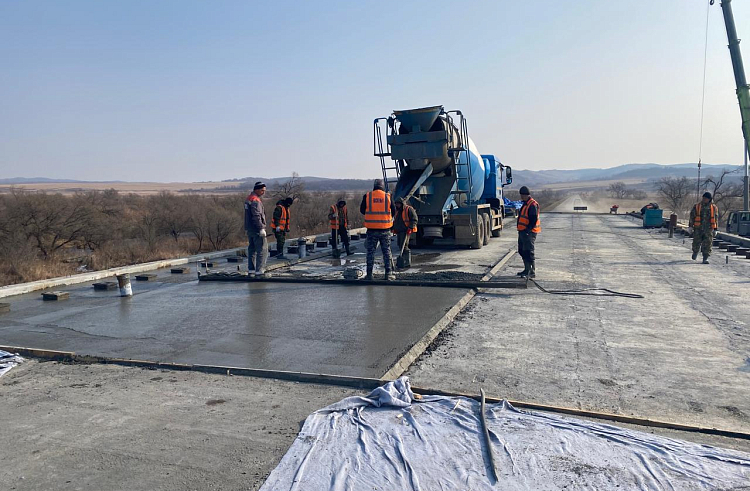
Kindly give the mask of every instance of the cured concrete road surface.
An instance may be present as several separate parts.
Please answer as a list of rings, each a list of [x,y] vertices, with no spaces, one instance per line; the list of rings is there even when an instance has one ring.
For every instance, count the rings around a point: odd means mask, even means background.
[[[547,289],[599,287],[645,295],[644,299],[543,294],[536,290],[479,294],[408,372],[414,384],[477,393],[481,387],[497,397],[638,416],[750,432],[750,260],[733,257],[725,265],[725,254],[716,254],[708,266],[691,260],[689,246],[681,237],[668,240],[665,232],[641,229],[640,222],[625,216],[573,214],[561,215],[543,215],[542,232],[537,239],[537,281]],[[516,255],[514,266],[522,267]]]

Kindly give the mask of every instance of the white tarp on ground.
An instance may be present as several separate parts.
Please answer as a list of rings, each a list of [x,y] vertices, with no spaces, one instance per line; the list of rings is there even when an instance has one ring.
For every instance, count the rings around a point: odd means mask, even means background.
[[[10,369],[23,362],[24,360],[21,356],[1,350],[0,351],[0,377],[6,374]]]
[[[499,478],[496,484],[491,477],[479,412],[479,403],[470,399],[430,396],[415,402],[406,377],[373,391],[368,397],[350,397],[310,415],[292,446],[260,490],[483,490],[630,489],[681,490],[750,489],[750,454],[686,442],[573,418],[517,410],[506,402],[486,406],[486,412]]]

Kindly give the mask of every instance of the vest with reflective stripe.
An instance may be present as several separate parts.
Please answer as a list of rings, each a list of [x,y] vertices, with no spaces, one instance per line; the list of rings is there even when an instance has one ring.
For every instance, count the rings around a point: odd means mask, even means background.
[[[348,228],[348,216],[347,209],[346,205],[341,208],[341,210],[338,209],[337,205],[331,205],[329,213],[330,226],[332,230],[338,230],[342,225],[344,228]]]
[[[538,204],[533,198],[529,198],[529,200],[525,202],[520,211],[517,223],[517,230],[520,231],[527,230],[530,224],[529,223],[528,211],[530,206],[535,205],[537,208],[537,217],[536,222],[533,226],[530,231],[534,233],[541,233],[541,228],[539,214],[539,209]]]
[[[387,230],[393,227],[393,219],[391,213],[391,195],[382,190],[374,190],[366,194],[366,210],[364,224],[366,228],[377,230]]]
[[[273,229],[280,227],[285,231],[289,232],[290,216],[289,210],[285,206],[281,205],[276,206],[281,209],[281,216],[278,222],[276,222],[275,218],[272,218],[272,222],[271,224]]]
[[[695,205],[695,217],[693,227],[696,228],[701,228],[701,207],[702,203],[700,202]],[[715,213],[715,206],[713,203],[709,203],[710,211],[710,226],[712,230],[718,228],[717,225]]]
[[[329,214],[330,226],[332,230],[337,230],[339,227],[339,217],[337,207],[336,205],[331,205],[330,208]]]
[[[408,205],[404,205],[402,212],[402,219],[407,230],[412,230],[412,232],[417,232],[417,226],[411,223],[409,211],[413,208]]]

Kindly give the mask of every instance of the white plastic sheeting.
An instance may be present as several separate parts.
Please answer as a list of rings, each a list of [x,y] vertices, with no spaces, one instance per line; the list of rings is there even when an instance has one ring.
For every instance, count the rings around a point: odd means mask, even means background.
[[[4,375],[14,367],[20,363],[24,362],[24,358],[16,354],[10,353],[0,349],[0,378]]]
[[[498,470],[499,483],[492,479],[480,420],[479,403],[471,399],[429,396],[415,402],[406,377],[379,388],[366,397],[350,397],[310,415],[292,446],[260,490],[488,490],[624,489],[685,490],[746,489],[750,484],[750,454],[691,443],[572,418],[517,410],[506,402],[487,406],[486,416]]]

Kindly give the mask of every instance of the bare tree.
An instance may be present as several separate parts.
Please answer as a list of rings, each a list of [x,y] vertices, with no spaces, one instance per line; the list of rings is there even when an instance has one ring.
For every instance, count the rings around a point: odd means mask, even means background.
[[[293,172],[291,177],[285,182],[278,184],[278,187],[271,193],[273,198],[278,199],[292,198],[295,202],[301,198],[304,191],[304,181],[302,180],[297,172]]]
[[[668,203],[674,213],[678,215],[684,213],[686,205],[694,189],[693,184],[687,177],[672,177],[668,176],[660,179],[657,184],[657,191]]]
[[[732,174],[738,170],[730,170],[723,169],[719,177],[709,176],[702,182],[702,187],[712,193],[714,203],[717,205],[719,216],[719,221],[721,221],[725,215],[732,207],[737,205],[738,198],[743,197],[743,187],[741,182],[732,182]]]
[[[74,245],[77,240],[81,238],[83,229],[89,217],[90,210],[81,199],[71,199],[60,194],[50,195],[42,193],[29,193],[12,189],[10,198],[6,203],[9,221],[29,239],[33,241],[42,255],[47,258],[66,246]]]
[[[608,186],[608,191],[611,197],[617,199],[623,199],[627,197],[628,193],[625,183],[620,181],[612,183]]]

